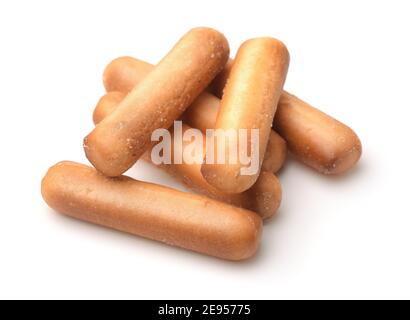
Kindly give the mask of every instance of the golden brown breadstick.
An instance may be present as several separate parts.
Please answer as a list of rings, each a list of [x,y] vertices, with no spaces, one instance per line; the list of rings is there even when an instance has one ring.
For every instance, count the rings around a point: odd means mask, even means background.
[[[224,36],[215,30],[207,28],[195,28],[188,32],[138,86],[131,91],[114,112],[97,125],[95,129],[84,139],[84,150],[89,161],[101,172],[108,176],[118,176],[130,168],[151,145],[150,137],[154,130],[160,128],[168,128],[185,110],[223,68],[229,56],[229,46]]]
[[[100,122],[108,115],[112,113],[119,104],[125,97],[126,95],[120,92],[116,91],[112,92],[109,92],[102,97],[98,102],[96,108],[94,109],[93,116],[93,120],[94,124],[98,124]]]
[[[183,121],[195,128],[200,129],[204,134],[208,128],[214,128],[220,107],[220,99],[204,91],[183,114]],[[262,164],[261,170],[274,173],[278,172],[282,167],[286,159],[287,153],[287,146],[285,140],[278,134],[274,130],[270,130],[269,138]]]
[[[220,258],[232,260],[241,260],[249,258],[254,255],[258,247],[262,231],[262,223],[260,217],[253,212],[231,206],[202,196],[185,193],[157,185],[138,181],[125,176],[114,178],[105,177],[93,168],[80,164],[66,161],[61,162],[49,169],[42,182],[42,195],[47,204],[52,208],[69,216],[129,233]]]
[[[339,174],[348,170],[354,166],[361,157],[362,149],[360,140],[356,134],[351,128],[313,107],[290,93],[283,91],[279,101],[277,110],[273,124],[274,129],[285,139],[291,152],[301,161],[320,172],[326,174]],[[210,87],[210,91],[217,97],[222,97],[224,88],[232,68],[232,60],[230,60],[224,69],[215,79]]]
[[[288,143],[290,150],[304,163],[314,168],[318,171],[325,174],[339,174],[344,172],[353,167],[357,162],[361,156],[362,148],[360,140],[356,134],[352,129],[294,96],[284,91],[279,102],[280,107],[277,112],[274,123],[275,129],[285,137]]]
[[[153,64],[127,56],[123,56],[113,60],[108,64],[104,70],[103,75],[103,82],[106,92],[111,92],[118,91],[127,94],[149,74],[149,72],[153,70],[155,66]]]
[[[200,171],[202,164],[186,164],[188,163],[176,164],[172,163],[170,164],[160,164],[158,166],[180,181],[191,190],[217,200],[221,201],[256,212],[264,219],[271,218],[277,211],[280,205],[282,196],[281,186],[278,178],[272,172],[262,172],[257,181],[249,190],[239,194],[227,194],[220,191],[210,185],[203,177]],[[111,113],[120,102],[125,95],[119,92],[111,92],[103,96],[99,101],[94,112],[94,120],[96,124]],[[171,131],[171,153],[179,152],[184,155],[184,150],[190,142],[182,141],[181,149],[177,149],[179,144],[174,144],[174,135]],[[150,154],[151,150],[148,150],[141,158],[152,163]],[[182,135],[191,128],[184,124],[182,127]]]
[[[223,163],[205,162],[202,166],[201,171],[205,179],[212,185],[220,190],[231,193],[240,193],[250,188],[257,180],[265,153],[277,104],[281,95],[289,64],[289,52],[283,43],[273,38],[258,38],[245,41],[239,49],[223,96],[215,127],[216,129],[229,130],[233,129],[238,131],[245,128],[248,132],[252,129],[257,129],[259,138],[259,164],[256,172],[244,174],[242,170],[250,165],[241,163],[238,156],[236,163],[227,162]],[[251,150],[255,138],[248,134],[247,139],[247,150]],[[229,154],[229,141],[225,142],[225,153]],[[216,143],[214,155],[217,155],[218,147]]]
[[[120,57],[109,63],[104,72],[103,79],[107,92],[115,91],[119,91],[125,94],[142,80],[154,67],[154,66],[146,62],[130,57]],[[206,92],[202,92],[185,112],[183,116],[183,120],[192,127],[197,128],[204,132],[208,129],[214,128],[221,100]],[[269,140],[262,166],[262,170],[275,173],[279,171],[283,165],[286,159],[287,151],[286,142],[276,132],[272,130]]]
[[[125,56],[113,60],[105,69],[103,75],[103,83],[105,88],[107,92],[111,92],[118,91],[127,94],[148,75],[148,73],[154,69],[154,65],[148,63],[134,58]],[[219,73],[221,74],[225,69]]]

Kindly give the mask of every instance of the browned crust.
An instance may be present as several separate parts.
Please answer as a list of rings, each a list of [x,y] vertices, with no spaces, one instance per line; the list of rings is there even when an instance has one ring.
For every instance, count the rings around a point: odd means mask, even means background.
[[[261,168],[269,138],[273,119],[286,77],[289,63],[289,54],[285,45],[278,40],[271,38],[256,38],[244,42],[238,50],[221,102],[221,106],[216,123],[215,128],[224,130],[259,129],[259,169]],[[222,164],[204,163],[201,169],[203,176],[210,184],[224,192],[237,193],[247,190],[256,182],[259,172],[251,175],[242,175],[241,170],[246,166],[237,161],[237,164],[226,163]],[[248,151],[252,144],[251,136],[248,134]],[[229,148],[228,142],[225,148]]]
[[[113,113],[102,121],[96,127],[84,140],[84,150],[89,161],[101,172],[108,176],[117,176],[129,169],[150,146],[151,133],[158,128],[168,128],[185,110],[223,68],[229,56],[229,46],[224,36],[215,30],[207,28],[195,28],[186,34],[150,73],[144,79],[141,83],[132,90]]]
[[[123,176],[112,178],[105,177],[93,168],[73,162],[63,161],[50,168],[42,181],[41,189],[44,200],[52,208],[62,213],[75,218],[147,238],[220,258],[231,260],[242,260],[252,257],[257,250],[262,232],[262,223],[260,217],[255,213],[210,199],[206,197],[182,192],[150,183],[142,182]]]

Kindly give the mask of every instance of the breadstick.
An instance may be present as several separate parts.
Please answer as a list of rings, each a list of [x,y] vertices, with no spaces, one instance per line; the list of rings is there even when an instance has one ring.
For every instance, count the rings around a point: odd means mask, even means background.
[[[110,62],[105,68],[103,74],[103,82],[106,92],[113,92],[118,91],[127,94],[149,74],[155,67],[153,64],[127,56],[123,56],[115,59]],[[226,69],[223,69],[221,73]]]
[[[212,185],[220,190],[230,193],[240,193],[250,188],[257,180],[268,142],[273,119],[286,77],[289,61],[289,54],[284,44],[274,38],[258,38],[245,41],[239,49],[221,102],[221,106],[216,123],[216,129],[228,130],[233,129],[238,131],[245,128],[248,132],[252,129],[257,129],[259,137],[259,165],[255,173],[244,174],[242,170],[250,165],[241,163],[238,159],[235,164],[225,161],[225,163],[205,162],[202,166],[201,171],[205,179]],[[254,138],[249,133],[247,139],[247,151],[251,150]],[[225,142],[225,154],[229,154],[229,142]],[[219,147],[215,143],[215,156]]]
[[[130,57],[120,57],[109,63],[104,72],[103,79],[106,92],[117,91],[127,94],[129,90],[142,81],[142,79],[155,67],[146,62]],[[204,91],[191,105],[185,112],[183,116],[183,120],[192,127],[197,128],[204,132],[208,129],[214,128],[220,104],[220,99]],[[272,130],[270,134],[269,142],[266,151],[262,166],[262,170],[274,173],[278,172],[281,168],[286,160],[287,152],[286,142],[276,132]]]
[[[211,94],[204,92],[197,98],[185,112],[182,118],[184,122],[195,128],[200,129],[204,134],[208,128],[214,128],[220,107],[220,100]],[[274,130],[270,130],[270,133],[266,150],[263,160],[261,170],[274,173],[278,172],[282,167],[286,159],[287,153],[287,146],[285,140],[278,134]]]
[[[107,92],[113,92],[118,91],[127,94],[148,75],[148,73],[154,69],[154,65],[148,63],[141,60],[135,59],[131,57],[126,56],[115,59],[108,64],[104,71],[103,76],[103,83],[105,88]],[[220,74],[226,70],[224,69]]]
[[[188,32],[138,86],[131,91],[114,112],[97,125],[95,129],[84,139],[84,149],[87,157],[96,169],[108,176],[118,176],[130,168],[151,145],[150,137],[154,130],[160,128],[168,128],[174,120],[178,118],[193,101],[209,84],[226,63],[229,55],[229,46],[224,36],[215,30],[207,28],[196,28]]]
[[[281,186],[278,178],[272,172],[262,172],[257,181],[249,190],[239,194],[227,194],[220,191],[210,185],[203,177],[200,171],[202,165],[198,164],[176,164],[172,163],[170,164],[161,164],[157,166],[161,168],[181,182],[188,188],[193,191],[207,196],[211,198],[253,211],[257,213],[264,219],[271,218],[277,211],[280,205],[282,196]],[[94,112],[94,122],[96,124],[111,113],[120,102],[124,95],[120,92],[110,92],[103,96],[98,102]],[[171,144],[172,154],[179,151],[182,155],[189,142],[182,141],[182,150],[175,150],[174,137],[174,132],[171,132],[172,139]],[[150,149],[141,157],[152,164]],[[187,125],[183,123],[182,130],[182,135],[191,128]]]
[[[344,124],[315,108],[284,90],[279,101],[277,110],[273,124],[274,129],[286,140],[289,150],[302,162],[324,174],[340,174],[345,172],[351,168],[357,163],[361,156],[362,150],[360,139],[353,130]],[[224,88],[232,68],[232,60],[230,60],[224,69],[215,79],[210,87],[210,91],[218,97],[222,97]]]
[[[93,120],[94,124],[98,124],[100,122],[107,116],[113,112],[119,104],[125,97],[126,95],[120,92],[116,91],[112,92],[110,92],[106,94],[99,100],[95,109],[94,108],[93,116]]]
[[[49,169],[42,182],[42,195],[47,204],[52,208],[64,214],[78,219],[108,227],[172,245],[217,257],[230,260],[241,260],[249,258],[254,255],[257,250],[262,231],[262,223],[260,217],[255,213],[210,199],[206,197],[182,192],[165,187],[135,180],[125,176],[110,178],[103,175],[93,168],[80,164],[66,161],[61,162]]]
[[[294,96],[284,91],[279,102],[280,107],[277,112],[274,123],[275,128],[287,141],[291,151],[296,157],[309,166],[324,174],[340,174],[345,172],[354,166],[361,157],[362,147],[360,139],[352,129]]]

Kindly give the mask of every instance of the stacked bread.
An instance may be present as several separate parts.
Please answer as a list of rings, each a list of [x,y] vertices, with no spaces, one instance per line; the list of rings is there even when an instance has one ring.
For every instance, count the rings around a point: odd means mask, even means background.
[[[229,60],[229,44],[221,33],[211,28],[194,28],[188,32],[156,66],[130,57],[122,57],[113,61],[106,67],[103,80],[107,92],[99,101],[92,116],[96,127],[84,140],[85,154],[93,167],[66,161],[61,162],[50,168],[42,182],[42,194],[49,206],[64,214],[83,220],[224,259],[241,260],[252,257],[258,249],[262,231],[263,220],[271,217],[278,211],[282,194],[280,183],[276,175],[285,161],[288,149],[298,159],[319,172],[326,174],[341,174],[351,168],[361,156],[361,143],[356,134],[345,125],[283,90],[289,63],[289,52],[281,41],[269,37],[246,40],[240,47],[234,60]],[[205,136],[199,143],[207,149],[198,163],[184,162],[156,163],[152,155],[159,142],[152,138],[157,129],[169,129],[171,157],[189,152],[191,145],[187,140],[177,145],[176,121],[182,121],[180,129],[183,135],[198,131]],[[210,162],[208,150],[232,156],[230,142],[208,147],[209,140],[219,129],[223,132],[244,130],[257,133],[257,139],[249,133],[243,137],[246,150],[257,150],[255,170],[248,172],[249,164],[241,161]],[[154,163],[184,183],[193,193],[186,193],[162,186],[132,179],[122,175],[140,159]]]

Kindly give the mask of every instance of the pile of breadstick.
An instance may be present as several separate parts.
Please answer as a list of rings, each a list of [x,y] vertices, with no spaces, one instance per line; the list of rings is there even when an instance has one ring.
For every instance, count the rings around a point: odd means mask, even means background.
[[[285,45],[278,40],[266,37],[247,40],[240,47],[234,60],[229,59],[229,45],[223,34],[211,28],[194,28],[182,37],[167,55],[156,66],[130,57],[122,57],[114,60],[105,69],[103,79],[107,93],[99,100],[93,115],[95,127],[84,140],[85,155],[94,167],[67,161],[60,162],[49,169],[42,182],[42,196],[50,207],[72,217],[212,256],[232,260],[242,260],[252,257],[258,249],[262,232],[263,220],[274,216],[280,206],[282,191],[276,174],[284,163],[288,150],[299,160],[322,174],[341,174],[351,168],[361,157],[361,141],[349,127],[311,106],[283,89],[289,64],[289,54]],[[243,164],[239,163],[204,163],[161,164],[158,166],[184,183],[194,193],[186,193],[163,186],[136,180],[122,175],[140,159],[151,161],[150,152],[154,146],[151,136],[156,129],[172,127],[175,120],[183,120],[183,132],[195,128],[205,133],[209,129],[258,129],[259,168],[255,174],[242,175]]]

